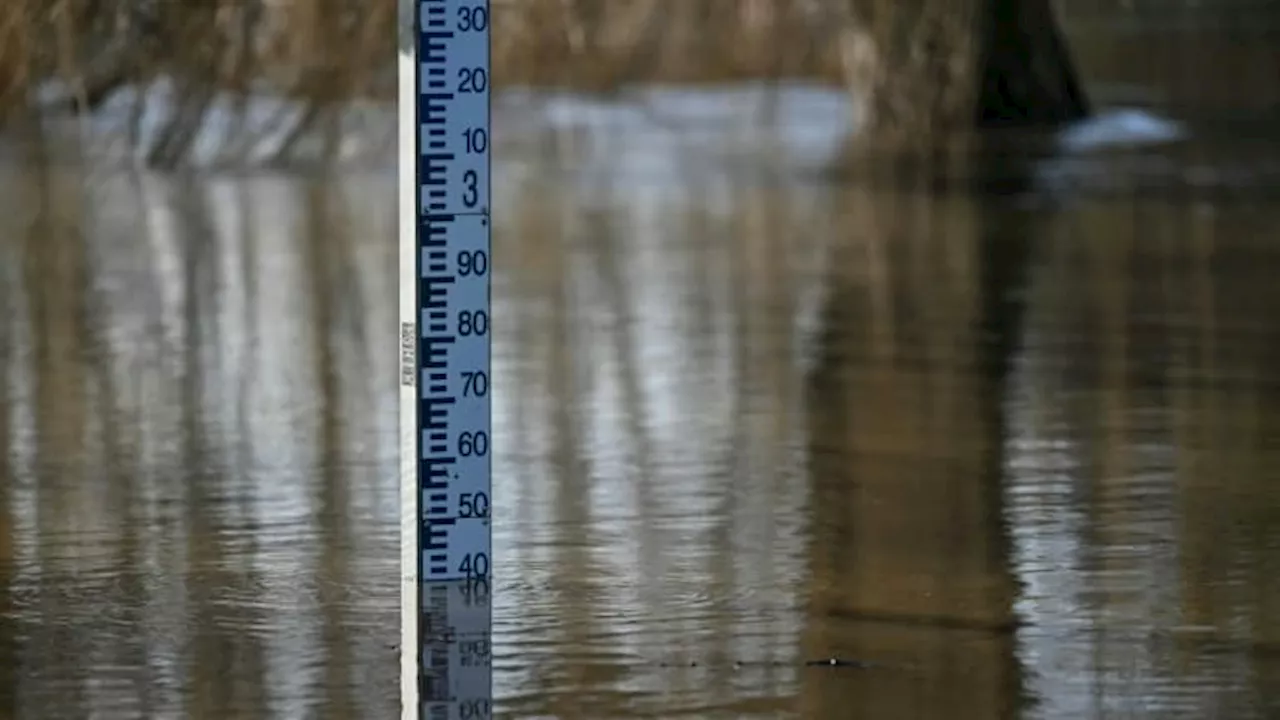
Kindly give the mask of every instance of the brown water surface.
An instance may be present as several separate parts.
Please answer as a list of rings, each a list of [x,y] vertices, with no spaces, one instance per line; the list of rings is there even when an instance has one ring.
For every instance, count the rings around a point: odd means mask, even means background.
[[[498,716],[580,718],[1268,718],[1280,713],[1280,289],[1280,204],[1250,169],[1280,163],[1280,144],[1259,134],[1241,154],[1238,136],[1209,135],[1149,153],[1166,168],[1126,192],[1127,152],[1092,160],[1096,191],[1031,203],[1015,197],[782,181],[769,162],[713,180],[669,176],[652,183],[550,170],[544,144],[507,148],[495,231],[495,687]],[[0,171],[0,518],[0,718],[388,718],[397,714],[398,641],[394,191],[392,175],[147,176],[9,159]],[[877,662],[872,670],[805,666],[830,655]]]

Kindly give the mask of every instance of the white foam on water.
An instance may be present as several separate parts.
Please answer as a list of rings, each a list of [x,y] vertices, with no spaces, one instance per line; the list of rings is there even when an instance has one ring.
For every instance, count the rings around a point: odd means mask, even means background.
[[[1186,127],[1181,123],[1160,117],[1139,109],[1122,108],[1104,110],[1063,130],[1058,136],[1058,147],[1067,152],[1082,152],[1124,146],[1142,146],[1168,143],[1184,139],[1189,135]]]

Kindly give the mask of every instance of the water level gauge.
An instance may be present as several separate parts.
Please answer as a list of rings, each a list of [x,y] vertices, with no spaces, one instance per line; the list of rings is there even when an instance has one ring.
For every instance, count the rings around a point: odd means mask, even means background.
[[[489,3],[464,0],[400,0],[402,28],[399,62],[401,402],[402,719],[409,720],[481,719],[491,716],[491,472],[492,442],[490,358],[490,32]]]

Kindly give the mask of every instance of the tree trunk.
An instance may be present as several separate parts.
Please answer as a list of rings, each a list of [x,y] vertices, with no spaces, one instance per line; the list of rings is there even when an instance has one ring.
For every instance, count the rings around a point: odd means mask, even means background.
[[[857,145],[861,152],[920,155],[964,145],[977,128],[1044,126],[1073,121],[1088,114],[1088,107],[1049,0],[848,0],[839,49],[845,80],[853,94],[863,102],[863,124]]]
[[[1036,125],[1052,125],[1078,120],[1088,115],[1090,108],[1049,0],[986,0],[988,7],[981,62],[982,84],[978,100],[977,121],[981,127],[1002,127]]]

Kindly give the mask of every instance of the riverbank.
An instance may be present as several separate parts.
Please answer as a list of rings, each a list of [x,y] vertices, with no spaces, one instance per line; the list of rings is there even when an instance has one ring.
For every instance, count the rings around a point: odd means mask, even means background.
[[[121,9],[125,2],[89,4],[16,0],[0,7],[0,114],[14,114],[41,98],[41,89],[54,79],[69,89],[65,105],[95,107],[121,87],[146,83],[164,75],[196,91],[209,87],[232,93],[267,92],[325,106],[353,98],[395,100],[395,49],[398,0],[368,0],[353,14],[333,13],[317,0],[219,1]],[[763,0],[704,0],[674,4],[657,0],[618,0],[606,3],[577,0],[494,0],[491,5],[492,39],[491,73],[495,89],[519,87],[613,93],[635,84],[694,85],[777,80],[843,86],[836,36],[851,26],[840,4],[825,0],[786,4]],[[1113,72],[1160,87],[1161,97],[1177,99],[1171,85],[1195,85],[1214,98],[1241,95],[1236,89],[1244,82],[1267,94],[1265,69],[1274,63],[1259,62],[1258,51],[1274,46],[1275,14],[1247,3],[1229,15],[1238,21],[1223,27],[1224,10],[1232,0],[1220,0],[1202,8],[1121,9],[1097,5],[1064,7],[1057,13],[1086,83]],[[1239,82],[1210,82],[1208,75],[1225,62]],[[1191,57],[1214,56],[1219,62],[1191,63]]]
[[[67,112],[89,95],[74,75],[46,62],[43,80],[26,90],[26,107],[41,106],[46,134],[58,151],[140,163],[158,169],[189,163],[205,168],[307,166],[328,158],[345,166],[388,167],[394,160],[393,25],[390,0],[374,0],[370,12],[342,26],[299,14],[302,3],[244,20],[239,31],[257,38],[252,45],[235,42],[230,5],[215,10],[208,29],[186,32],[196,45],[181,54],[168,42],[165,53],[137,42],[136,57],[152,57],[153,65],[133,61],[137,79],[121,73],[114,88],[97,87],[92,113]],[[843,113],[859,104],[840,84],[829,46],[835,23],[819,23],[815,10],[779,12],[771,3],[739,1],[734,12],[713,2],[691,3],[661,14],[651,0],[636,0],[600,6],[569,0],[536,0],[518,4],[496,2],[493,7],[496,142],[507,132],[526,133],[529,118],[543,113],[533,126],[553,128],[556,147],[572,147],[587,126],[602,118],[652,115],[646,132],[688,131],[687,109],[733,123],[773,123],[784,128],[783,146],[800,146],[806,168],[831,148],[830,128],[856,126]],[[1245,82],[1247,93],[1217,68],[1265,67],[1274,54],[1275,21],[1254,12],[1252,40],[1229,45],[1227,34],[1202,31],[1195,41],[1158,23],[1138,26],[1126,19],[1141,14],[1097,10],[1065,12],[1063,25],[1090,91],[1100,107],[1141,109],[1157,118],[1192,118],[1191,107],[1217,111],[1267,104],[1270,90],[1260,82]],[[827,109],[821,117],[787,117],[788,88],[820,90],[839,111]],[[97,45],[87,40],[40,50],[66,59],[67,68]],[[1117,127],[1110,121],[1084,124],[1084,145],[1098,147],[1093,131],[1102,126],[1109,145]],[[239,56],[197,74],[196,58],[235,51]],[[818,144],[792,129],[816,123],[826,127]],[[319,37],[333,37],[351,53],[324,52]],[[163,20],[179,26],[197,16],[174,9]],[[323,69],[335,81],[328,89],[309,80]],[[1076,128],[1063,138],[1071,150],[1082,131]],[[378,73],[366,72],[376,58],[387,59]],[[670,103],[671,91],[698,99]],[[9,44],[0,53],[11,59],[18,46]],[[738,116],[746,94],[753,110]],[[26,17],[32,24],[41,19],[34,6]],[[47,23],[43,30],[53,38],[58,27]],[[25,78],[42,77],[33,64]],[[723,108],[707,110],[719,97]]]
[[[317,0],[164,4],[159,8],[98,8],[37,0],[16,0],[0,10],[0,109],[9,114],[28,106],[48,81],[57,79],[73,90],[67,104],[94,107],[119,87],[168,76],[181,82],[235,92],[260,89],[324,104],[351,98],[395,99],[394,63],[397,0],[369,0],[357,15],[331,12]],[[529,86],[609,91],[634,83],[720,83],[747,79],[784,78],[837,83],[839,76],[832,40],[836,29],[829,2],[816,2],[795,9],[764,0],[713,0],[674,4],[653,0],[588,3],[575,0],[529,0],[492,3],[493,50],[491,71],[496,87]]]

